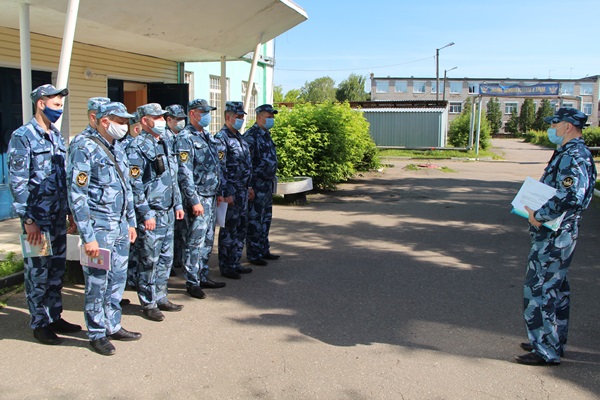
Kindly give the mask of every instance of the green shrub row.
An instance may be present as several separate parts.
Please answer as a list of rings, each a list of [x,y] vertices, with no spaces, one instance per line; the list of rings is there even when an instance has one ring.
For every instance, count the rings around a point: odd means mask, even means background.
[[[270,132],[277,147],[278,161],[278,177],[284,179],[296,176],[308,176],[313,178],[313,185],[323,189],[333,189],[339,183],[347,180],[357,172],[375,169],[380,166],[377,147],[369,134],[369,124],[360,111],[351,109],[348,103],[338,103],[327,102],[319,104],[298,103],[292,108],[283,108],[277,115],[276,123]]]
[[[526,142],[527,142],[552,148],[557,147],[553,143],[549,141],[546,131],[541,131],[531,130],[524,134],[523,136]],[[588,127],[583,130],[582,133],[584,139],[587,146],[592,147],[600,147],[600,127]]]

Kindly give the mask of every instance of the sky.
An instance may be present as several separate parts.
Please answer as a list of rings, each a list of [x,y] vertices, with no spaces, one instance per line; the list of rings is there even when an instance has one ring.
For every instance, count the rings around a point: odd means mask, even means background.
[[[362,1],[352,0],[293,0],[308,13],[308,20],[276,38],[274,84],[282,86],[284,93],[291,89],[300,89],[305,83],[324,76],[330,76],[338,84],[352,73],[368,77],[372,73],[377,77],[436,77],[435,51],[454,41],[454,45],[440,50],[439,62],[440,78],[446,69],[457,68],[447,73],[447,77],[498,78],[576,79],[589,75],[600,75],[600,43],[595,32],[600,11],[600,0],[557,1],[553,0],[507,0],[499,1],[381,0]]]

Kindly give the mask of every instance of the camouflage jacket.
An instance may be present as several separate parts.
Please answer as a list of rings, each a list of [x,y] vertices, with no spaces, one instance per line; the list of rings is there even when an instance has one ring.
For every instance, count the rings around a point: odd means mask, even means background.
[[[193,206],[199,203],[200,201],[198,196],[212,196],[216,195],[220,185],[221,177],[221,168],[219,160],[218,140],[205,130],[202,132],[197,131],[192,124],[188,124],[182,131],[177,134],[174,147],[178,158],[179,169],[178,174],[178,179],[180,188],[184,201],[187,206]]]
[[[239,133],[232,133],[225,124],[219,133],[217,137],[222,142],[219,150],[224,155],[218,154],[221,161],[222,173],[222,181],[220,191],[222,196],[227,197],[233,195],[241,190],[247,190],[252,176],[252,162],[248,145]]]
[[[257,187],[256,180],[268,181],[272,181],[275,177],[277,169],[277,162],[276,147],[269,133],[271,132],[262,130],[256,122],[253,126],[244,133],[243,138],[248,144],[252,160],[252,178],[250,184],[251,187]]]
[[[590,204],[593,194],[597,174],[593,158],[583,139],[579,137],[570,141],[556,150],[548,164],[540,181],[557,189],[557,193],[535,213],[535,218],[539,221],[549,221],[558,217],[566,211],[565,222],[578,218],[581,212]]]
[[[95,240],[95,231],[101,230],[115,230],[125,219],[130,227],[136,227],[135,215],[131,188],[127,174],[129,170],[128,160],[120,143],[116,140],[110,145],[95,129],[89,133],[81,136],[69,149],[67,168],[68,198],[70,207],[81,237],[85,244]],[[115,165],[100,146],[89,137],[95,137],[101,141],[113,155],[115,160],[124,176],[124,181],[120,176]]]
[[[66,162],[66,147],[63,137],[53,124],[48,134],[33,117],[30,122],[13,132],[9,143],[8,150],[9,186],[14,200],[13,206],[18,216],[23,219],[31,218],[35,221],[50,221],[70,214],[67,199]]]
[[[142,222],[156,217],[156,210],[164,211],[173,208],[177,210],[182,209],[181,197],[177,181],[177,168],[175,164],[175,160],[171,155],[170,144],[165,140],[158,141],[150,132],[142,131],[131,143],[126,150],[129,163],[128,173],[133,193],[134,205],[138,219]],[[162,167],[159,166],[162,158]]]

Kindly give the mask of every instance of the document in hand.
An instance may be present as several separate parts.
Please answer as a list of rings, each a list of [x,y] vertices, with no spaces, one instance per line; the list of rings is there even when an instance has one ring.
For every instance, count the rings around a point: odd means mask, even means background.
[[[554,188],[536,180],[530,177],[527,177],[519,191],[511,203],[513,207],[511,212],[525,218],[529,218],[529,214],[525,208],[527,206],[535,211],[542,207],[545,203],[555,195],[557,190]],[[545,222],[543,225],[554,231],[557,231],[561,224],[566,214],[566,212],[559,217],[553,220]]]
[[[27,234],[21,234],[20,238],[22,249],[23,258],[34,257],[50,256],[54,254],[53,253],[49,232],[41,232],[41,244],[34,246],[30,244],[27,240]]]
[[[94,258],[88,256],[84,250],[84,246],[80,246],[80,262],[82,266],[84,266],[101,269],[109,271],[111,263],[111,254],[109,250],[104,248],[99,248],[99,256]]]
[[[222,228],[225,227],[226,214],[228,206],[228,204],[224,201],[220,203],[219,204],[216,209],[216,225]]]

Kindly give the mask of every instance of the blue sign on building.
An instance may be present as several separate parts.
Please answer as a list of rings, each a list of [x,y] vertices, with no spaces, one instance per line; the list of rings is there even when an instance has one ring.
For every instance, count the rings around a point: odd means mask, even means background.
[[[526,97],[537,96],[558,96],[559,92],[559,83],[553,84],[518,85],[505,86],[498,84],[479,84],[479,94],[483,95],[494,96]]]

